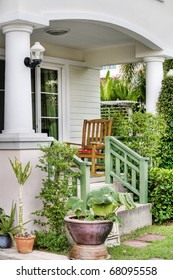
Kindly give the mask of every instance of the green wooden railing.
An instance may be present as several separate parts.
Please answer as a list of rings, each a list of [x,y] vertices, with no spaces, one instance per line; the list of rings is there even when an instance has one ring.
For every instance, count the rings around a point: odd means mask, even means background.
[[[78,188],[79,185],[79,188],[80,194],[79,194],[81,198],[84,202],[84,209],[82,210],[86,209],[86,202],[89,194],[90,188],[90,170],[91,162],[86,162],[81,160],[79,157],[75,156],[74,157],[74,163],[77,168],[81,171],[80,174],[75,183]],[[74,171],[72,167],[71,172],[75,172],[75,169],[74,168]]]
[[[75,156],[74,155],[73,162],[73,166],[69,168],[68,172],[69,178],[68,186],[73,189],[73,195],[78,196],[83,200],[83,209],[81,210],[85,210],[87,207],[87,200],[90,190],[90,170],[91,162],[86,162],[81,160],[79,157]],[[54,167],[52,165],[48,165],[48,174],[49,178],[51,173],[49,170],[50,170]],[[76,173],[76,176],[72,177],[72,173]],[[65,174],[62,174],[62,176],[65,176]],[[76,172],[79,171],[81,172]]]
[[[139,197],[139,203],[144,203],[144,204],[148,202],[148,162],[149,158],[143,157],[141,156],[125,145],[120,141],[114,137],[110,136],[111,137],[106,137],[105,152],[105,183],[113,183],[114,178],[124,185],[123,186]]]

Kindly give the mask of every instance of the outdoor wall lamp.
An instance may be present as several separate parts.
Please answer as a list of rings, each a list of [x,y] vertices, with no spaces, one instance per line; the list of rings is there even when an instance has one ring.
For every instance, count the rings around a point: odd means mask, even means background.
[[[34,42],[36,43],[31,47],[30,52],[30,54],[31,58],[27,57],[24,60],[24,62],[25,66],[33,69],[34,68],[37,66],[39,66],[43,58],[43,54],[45,50],[43,46],[38,42]]]

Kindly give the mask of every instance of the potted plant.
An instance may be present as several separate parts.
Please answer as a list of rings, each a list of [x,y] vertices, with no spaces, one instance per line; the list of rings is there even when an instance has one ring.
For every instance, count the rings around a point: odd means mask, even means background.
[[[30,253],[33,249],[34,242],[35,238],[35,235],[25,232],[24,226],[27,222],[24,223],[23,220],[23,198],[22,200],[23,192],[23,187],[25,183],[29,177],[32,171],[32,168],[29,160],[27,164],[26,164],[24,168],[22,168],[22,162],[20,162],[15,156],[15,159],[13,163],[11,159],[9,159],[13,170],[19,184],[19,228],[20,230],[15,236],[16,245],[20,253]]]
[[[17,232],[18,230],[18,226],[14,226],[15,215],[16,211],[16,204],[12,203],[10,214],[11,215],[6,215],[5,211],[1,208],[0,209],[0,248],[10,248],[12,244],[13,242],[14,244],[14,236]]]
[[[98,190],[92,190],[89,195],[87,202],[87,209],[83,211],[83,202],[80,198],[76,197],[70,197],[67,201],[66,205],[68,210],[71,211],[70,215],[66,216],[64,220],[68,230],[76,244],[72,247],[70,255],[70,259],[104,259],[108,257],[108,253],[104,243],[112,229],[114,222],[122,223],[120,219],[117,215],[117,211],[120,206],[123,205],[128,209],[131,209],[136,207],[134,202],[129,193],[119,193],[115,191],[109,187],[104,187]]]

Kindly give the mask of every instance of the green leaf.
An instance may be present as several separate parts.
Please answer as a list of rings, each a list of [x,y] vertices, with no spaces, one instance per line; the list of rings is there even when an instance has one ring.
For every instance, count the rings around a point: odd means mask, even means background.
[[[98,216],[106,215],[110,213],[115,212],[117,207],[115,207],[117,206],[111,203],[105,205],[103,204],[97,204],[93,205],[92,209],[93,209],[95,215],[100,215]]]
[[[79,217],[83,214],[82,213],[81,209],[78,209],[75,211],[75,215],[78,217]]]
[[[129,206],[129,208],[136,208],[136,204],[134,202],[130,193],[126,193],[125,196],[126,196],[126,200]]]
[[[87,203],[89,207],[92,207],[92,205],[97,204],[108,204],[112,202],[113,202],[114,198],[112,194],[113,194],[113,190],[111,188],[107,187],[104,187],[98,190],[94,190],[90,192],[90,195]]]
[[[75,211],[82,208],[83,204],[83,200],[82,200],[77,197],[72,196],[72,197],[69,198],[66,204],[67,210],[70,210]]]
[[[28,161],[28,162],[24,168],[24,170],[22,170],[22,164],[15,156],[15,159],[13,163],[11,159],[9,159],[9,160],[13,170],[17,179],[19,184],[23,186],[29,177],[32,171],[32,169],[30,165],[30,161]]]

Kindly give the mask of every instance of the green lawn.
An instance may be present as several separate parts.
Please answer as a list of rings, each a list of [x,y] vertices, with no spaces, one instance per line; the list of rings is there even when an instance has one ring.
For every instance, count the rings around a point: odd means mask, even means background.
[[[160,225],[154,225],[147,227],[141,229],[136,231],[132,234],[121,238],[121,242],[120,246],[119,246],[108,248],[108,251],[111,256],[112,261],[113,260],[145,260],[155,258],[165,259],[169,260],[173,260],[173,223],[168,223],[170,224],[158,226]],[[147,247],[139,248],[132,247],[122,244],[123,240],[128,240],[133,239],[141,235],[145,234],[146,233],[163,235],[166,237],[164,240],[154,241],[150,243]]]

